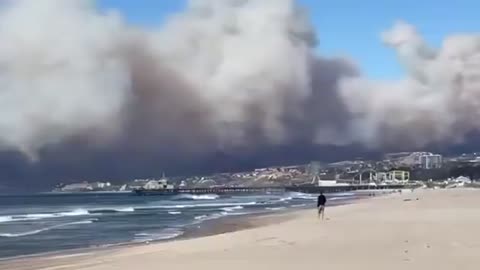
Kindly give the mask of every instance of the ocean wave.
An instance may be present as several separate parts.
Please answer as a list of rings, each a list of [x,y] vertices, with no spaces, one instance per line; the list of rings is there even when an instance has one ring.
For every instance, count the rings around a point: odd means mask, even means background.
[[[296,208],[305,207],[308,205],[306,204],[300,204],[298,205],[291,205],[292,208]]]
[[[290,192],[289,195],[292,199],[301,199],[310,200],[314,200],[316,199],[318,195],[316,194],[310,194],[298,192]]]
[[[223,211],[228,212],[232,212],[236,210],[239,210],[245,208],[242,206],[235,206],[231,207],[228,207],[222,208]]]
[[[200,216],[195,216],[194,219],[197,220],[203,220],[208,218],[208,215],[198,215]]]
[[[168,214],[173,215],[179,215],[183,213],[179,211],[178,211],[168,211]]]
[[[132,207],[125,207],[123,208],[108,208],[96,209],[92,209],[88,210],[89,214],[98,214],[109,213],[134,212],[136,208]]]
[[[103,214],[113,213],[130,212],[134,212],[136,208],[132,207],[125,207],[123,208],[109,208],[87,209],[78,209],[70,211],[66,211],[49,213],[41,213],[21,214],[6,216],[0,216],[0,223],[14,222],[25,221],[32,221],[46,219],[83,216]]]
[[[193,218],[198,222],[200,222],[204,221],[217,219],[223,217],[224,217],[231,214],[231,212],[223,211],[219,213],[217,213],[206,215],[200,215]]]
[[[351,192],[344,192],[340,193],[333,193],[332,195],[335,197],[350,197],[355,196],[358,194]]]
[[[220,196],[216,194],[202,194],[198,195],[190,194],[181,194],[174,197],[174,200],[215,200],[219,198],[220,198]]]
[[[265,210],[277,211],[282,210],[287,208],[285,207],[268,207],[264,209],[267,209]]]
[[[66,212],[46,213],[26,214],[18,215],[4,216],[0,216],[0,223],[10,222],[21,221],[29,221],[53,218],[67,217],[82,216],[91,214],[86,210],[82,209],[78,209],[76,210]]]
[[[140,207],[134,208],[137,210],[161,209],[173,209],[194,208],[205,208],[224,207],[245,206],[249,206],[258,204],[258,202],[243,202],[239,203],[209,203],[187,204],[182,204],[160,205],[155,205]]]
[[[11,222],[12,220],[12,216],[0,216],[0,223]]]
[[[72,222],[60,224],[53,226],[47,227],[40,229],[25,232],[17,233],[0,233],[0,237],[10,238],[28,236],[37,234],[43,232],[48,231],[59,228],[70,226],[79,225],[90,224],[98,220],[96,219],[87,219],[89,220],[85,220],[74,222]]]
[[[168,228],[157,232],[144,232],[135,234],[135,237],[134,242],[147,242],[154,241],[167,240],[171,239],[176,238],[184,234],[184,231],[176,228]]]

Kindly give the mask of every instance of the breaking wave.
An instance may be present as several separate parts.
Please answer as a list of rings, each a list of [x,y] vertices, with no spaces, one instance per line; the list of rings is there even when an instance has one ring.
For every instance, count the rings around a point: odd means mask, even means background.
[[[126,207],[124,208],[113,208],[91,209],[78,209],[71,211],[67,211],[48,213],[41,213],[23,214],[4,216],[0,216],[0,223],[14,222],[23,221],[33,221],[37,220],[59,218],[66,217],[70,217],[83,216],[113,213],[130,212],[134,212],[136,208],[130,207]]]
[[[211,203],[189,204],[180,204],[158,205],[154,205],[142,207],[134,208],[137,210],[162,209],[172,209],[193,208],[208,208],[221,207],[225,207],[244,206],[255,205],[258,203],[256,202],[244,202],[242,203]]]
[[[108,209],[110,208],[104,209],[96,209],[88,210],[89,213],[92,214],[112,213],[123,212],[134,212],[135,210],[135,208],[133,207],[126,207],[124,208],[114,208]]]
[[[87,219],[89,220],[85,220],[74,222],[72,222],[60,224],[53,226],[47,227],[40,229],[25,232],[17,233],[2,233],[1,232],[0,237],[12,238],[17,237],[21,237],[26,236],[33,235],[44,232],[59,228],[70,226],[79,225],[90,224],[98,220],[96,219]]]
[[[188,194],[180,194],[182,195],[178,195],[173,199],[178,200],[215,200],[220,198],[220,196],[216,194],[202,194],[198,195]]]
[[[18,215],[4,216],[0,216],[0,223],[10,222],[21,221],[29,221],[45,219],[53,218],[68,217],[81,216],[88,215],[91,213],[87,210],[81,209],[77,209],[77,210],[65,212],[48,213],[28,214]]]
[[[135,234],[135,238],[134,242],[145,242],[156,241],[173,239],[178,237],[184,234],[184,231],[177,228],[169,228],[156,232],[144,232]]]
[[[265,210],[277,211],[282,210],[287,208],[285,207],[268,207],[264,209],[267,209]]]
[[[234,212],[232,211],[243,209],[243,206],[235,206],[233,207],[228,207],[222,208],[223,211],[228,212]]]

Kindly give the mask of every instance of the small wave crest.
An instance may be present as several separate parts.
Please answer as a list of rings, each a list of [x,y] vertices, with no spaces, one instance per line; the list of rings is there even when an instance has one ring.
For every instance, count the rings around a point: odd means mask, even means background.
[[[193,218],[198,222],[201,222],[209,220],[212,220],[227,216],[228,215],[230,215],[230,212],[223,211],[219,213],[216,213],[208,215],[200,215]]]
[[[228,207],[222,208],[223,211],[228,212],[234,212],[232,211],[243,209],[243,206],[234,206],[232,207]]]
[[[72,222],[60,224],[53,226],[47,227],[40,229],[25,232],[17,233],[0,233],[0,237],[12,238],[17,237],[21,237],[25,236],[34,235],[43,232],[48,231],[59,228],[70,226],[79,225],[90,224],[96,221],[99,221],[96,219],[87,219],[89,220],[85,220],[74,222]]]
[[[316,194],[310,194],[298,192],[290,192],[289,195],[292,199],[299,199],[310,200],[314,200],[318,197],[317,196]]]
[[[112,208],[98,209],[94,209],[88,210],[89,214],[94,214],[111,213],[128,212],[134,212],[136,208],[132,207],[125,207],[123,208]]]
[[[207,203],[185,204],[173,204],[155,205],[140,207],[136,208],[136,210],[140,210],[159,209],[173,209],[194,208],[208,208],[223,207],[246,206],[250,206],[258,204],[258,202],[244,202],[240,203]]]
[[[135,237],[134,242],[145,242],[156,241],[173,239],[178,237],[184,234],[184,231],[177,228],[169,228],[156,232],[144,232],[135,234]]]
[[[179,211],[178,211],[168,211],[168,214],[173,215],[179,215],[183,213]]]
[[[136,208],[132,207],[115,208],[110,208],[88,209],[78,209],[70,211],[66,211],[49,213],[41,213],[21,214],[5,216],[0,216],[0,223],[16,222],[23,221],[32,221],[46,219],[83,216],[103,214],[113,213],[130,212],[134,212]]]
[[[65,212],[48,213],[26,214],[18,215],[4,216],[0,216],[0,223],[10,222],[21,221],[29,221],[45,219],[51,218],[70,217],[88,215],[90,214],[89,211],[82,209],[78,209],[76,210]]]
[[[203,220],[208,218],[208,215],[198,215],[200,216],[195,216],[194,219],[197,220]]]
[[[356,193],[350,192],[343,192],[341,193],[336,193],[332,194],[333,196],[338,197],[351,197],[356,195]]]
[[[220,196],[216,194],[203,194],[199,195],[189,194],[183,194],[175,196],[174,200],[215,200],[219,198]]]
[[[282,210],[287,208],[285,207],[268,207],[264,209],[272,211],[277,211]]]

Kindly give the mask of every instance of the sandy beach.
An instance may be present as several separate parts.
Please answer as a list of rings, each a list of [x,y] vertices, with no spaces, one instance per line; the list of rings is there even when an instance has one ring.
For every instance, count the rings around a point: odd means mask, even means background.
[[[420,190],[360,201],[356,204],[327,208],[325,221],[317,219],[315,209],[296,212],[280,218],[264,218],[262,226],[249,229],[201,238],[83,253],[72,255],[34,258],[0,262],[0,269],[86,270],[175,269],[195,269],[199,270],[226,269],[293,269],[301,267],[307,269],[423,269],[478,269],[480,265],[480,190],[454,189],[450,190]]]

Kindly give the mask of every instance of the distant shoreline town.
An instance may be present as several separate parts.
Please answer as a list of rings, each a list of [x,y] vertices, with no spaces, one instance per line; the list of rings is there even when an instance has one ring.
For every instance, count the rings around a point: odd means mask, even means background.
[[[136,179],[129,181],[77,181],[70,183],[56,185],[52,192],[60,193],[77,192],[130,192],[137,189],[157,189],[160,182],[171,188],[197,188],[248,187],[305,185],[366,184],[370,183],[379,184],[402,184],[416,182],[444,187],[461,183],[471,183],[480,178],[480,153],[472,153],[449,157],[443,157],[442,155],[428,152],[401,152],[386,154],[383,160],[369,160],[357,159],[325,164],[321,162],[313,161],[307,164],[288,166],[280,166],[261,168],[246,172],[226,173],[220,173],[204,176],[181,177]]]

